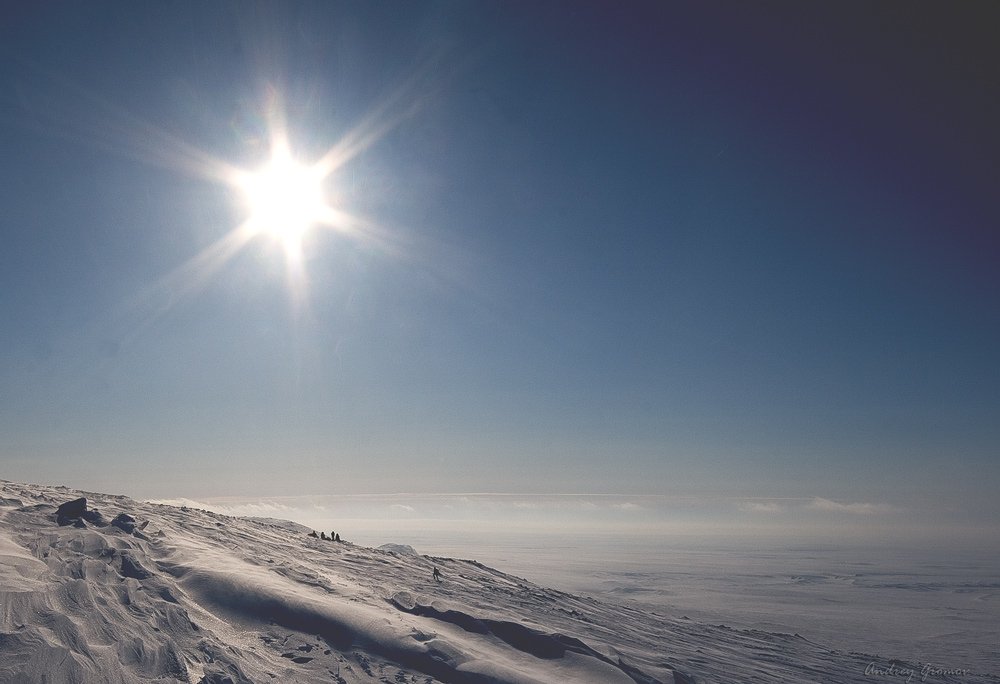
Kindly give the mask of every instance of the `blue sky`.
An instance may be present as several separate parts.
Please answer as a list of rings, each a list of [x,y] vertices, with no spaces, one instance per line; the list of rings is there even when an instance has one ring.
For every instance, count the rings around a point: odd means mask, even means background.
[[[998,57],[983,5],[639,3],[623,8],[591,3],[442,3],[144,5],[59,3],[17,9],[0,23],[0,236],[0,456],[4,477],[158,497],[398,491],[733,495],[787,497],[903,507],[934,499],[958,521],[990,521],[1000,466],[1000,319],[997,264]],[[372,139],[325,180],[326,200],[370,226],[362,232],[309,232],[297,291],[279,244],[255,238],[211,272],[189,262],[247,218],[240,193],[206,172],[210,159],[248,170],[263,162],[275,120],[284,121],[293,153],[309,163],[359,131]]]

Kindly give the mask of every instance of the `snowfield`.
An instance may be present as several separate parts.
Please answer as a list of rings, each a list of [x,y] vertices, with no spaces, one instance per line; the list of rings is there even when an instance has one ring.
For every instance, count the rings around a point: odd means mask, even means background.
[[[422,556],[403,544],[374,549],[312,537],[307,527],[279,520],[234,517],[63,488],[0,482],[0,683],[107,683],[152,681],[214,684],[256,682],[491,682],[532,683],[841,682],[910,681],[945,682],[998,682],[993,674],[923,669],[923,665],[833,650],[796,635],[733,629],[547,589],[472,561]]]

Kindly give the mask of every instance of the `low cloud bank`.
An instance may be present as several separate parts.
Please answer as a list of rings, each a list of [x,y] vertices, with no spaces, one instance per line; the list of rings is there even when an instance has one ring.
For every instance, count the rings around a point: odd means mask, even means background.
[[[350,531],[373,541],[395,535],[442,535],[474,532],[489,535],[515,534],[648,535],[744,541],[767,537],[789,540],[828,540],[878,543],[908,540],[916,544],[951,542],[981,534],[984,528],[917,506],[908,507],[877,501],[846,501],[817,496],[774,498],[707,496],[491,494],[469,493],[459,494],[324,495],[253,498],[229,497],[161,500],[156,502],[196,508],[233,516],[283,518],[320,530]]]
[[[842,503],[823,498],[815,497],[808,505],[809,508],[820,511],[824,511],[836,513],[846,513],[858,515],[875,515],[894,512],[896,508],[891,505],[886,503]]]

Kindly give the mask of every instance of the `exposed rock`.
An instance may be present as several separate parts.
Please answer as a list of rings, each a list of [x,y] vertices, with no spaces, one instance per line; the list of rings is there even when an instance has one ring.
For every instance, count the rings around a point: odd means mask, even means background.
[[[130,577],[139,580],[143,580],[148,578],[153,575],[145,568],[129,553],[122,553],[121,558],[121,574],[125,577]]]
[[[106,527],[108,523],[97,509],[92,509],[84,512],[80,517],[85,520],[99,527]]]
[[[88,522],[99,527],[103,527],[109,525],[97,509],[88,510],[87,505],[87,500],[84,496],[79,498],[66,502],[59,506],[56,511],[56,518],[59,525],[63,526],[72,525],[76,527],[86,527],[84,521]]]
[[[136,529],[136,521],[134,517],[126,513],[120,513],[111,521],[111,525],[117,527],[127,533],[132,534]]]
[[[215,672],[207,673],[198,681],[198,684],[236,684],[236,683],[232,676],[224,672],[216,671]]]
[[[84,496],[64,503],[58,507],[56,512],[57,520],[60,525],[67,525],[72,524],[73,520],[81,518],[87,511],[87,500]]]

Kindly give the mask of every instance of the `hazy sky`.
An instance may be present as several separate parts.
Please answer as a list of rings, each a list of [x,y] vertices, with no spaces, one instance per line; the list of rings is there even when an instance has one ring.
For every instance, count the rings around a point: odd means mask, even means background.
[[[261,495],[356,492],[499,492],[796,497],[894,511],[934,505],[956,520],[992,521],[1000,472],[1000,182],[1000,54],[989,3],[487,3],[101,3],[23,3],[0,18],[0,476],[145,496]],[[246,219],[247,204],[236,188],[212,175],[219,162],[248,170],[260,166],[281,123],[296,157],[311,164],[343,140],[359,142],[324,183],[328,204],[363,221],[356,230],[308,232],[298,273],[276,241],[260,235],[221,260],[204,255]]]

